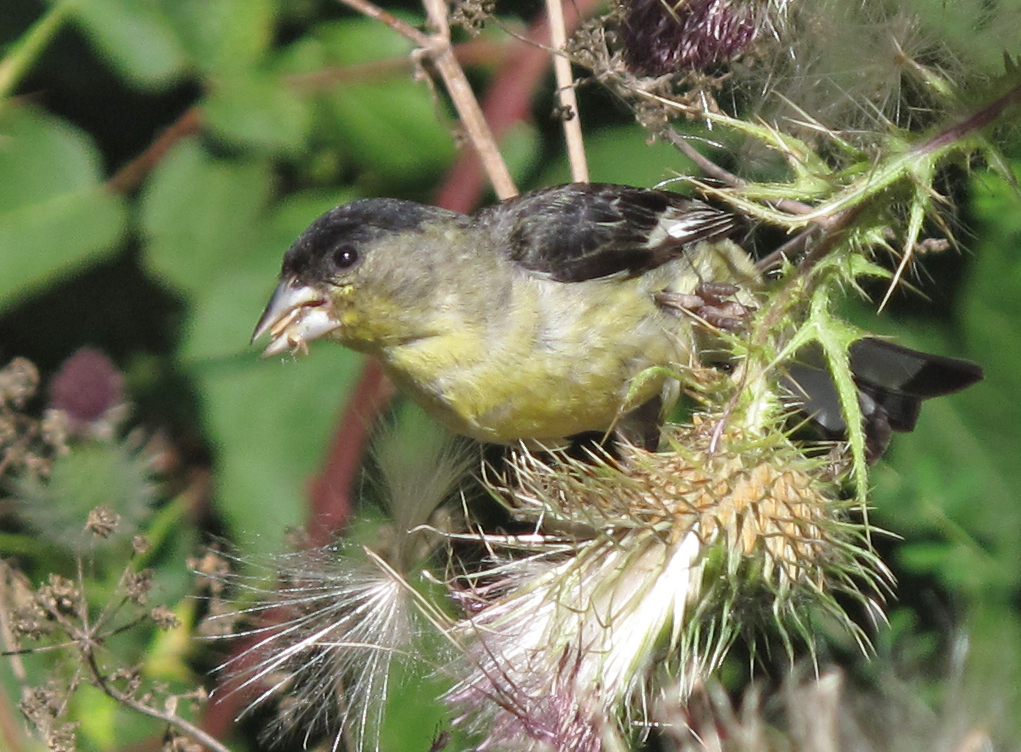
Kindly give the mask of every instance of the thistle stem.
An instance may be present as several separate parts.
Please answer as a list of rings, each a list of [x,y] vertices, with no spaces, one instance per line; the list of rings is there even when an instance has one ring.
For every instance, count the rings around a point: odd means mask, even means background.
[[[918,153],[930,153],[946,146],[990,125],[1008,108],[1021,102],[1021,83],[959,123],[945,130],[916,149]]]

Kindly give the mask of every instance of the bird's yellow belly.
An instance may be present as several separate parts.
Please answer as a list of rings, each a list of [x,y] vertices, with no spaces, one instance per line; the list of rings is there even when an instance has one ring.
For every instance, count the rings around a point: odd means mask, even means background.
[[[452,323],[445,333],[386,351],[383,361],[396,384],[451,430],[483,441],[505,443],[521,439],[553,441],[585,431],[609,431],[623,414],[661,393],[666,375],[647,370],[656,366],[684,367],[690,348],[688,329],[660,310],[647,295],[619,294],[620,281],[604,295],[566,295],[562,285],[554,302],[527,296],[509,316],[514,319],[497,331],[482,332]],[[520,309],[535,304],[535,312]]]

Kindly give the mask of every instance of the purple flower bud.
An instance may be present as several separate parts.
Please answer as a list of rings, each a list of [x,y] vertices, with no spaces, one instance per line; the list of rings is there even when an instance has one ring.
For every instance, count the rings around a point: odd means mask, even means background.
[[[103,418],[108,411],[124,402],[123,376],[105,354],[93,348],[82,348],[64,362],[50,384],[51,406],[66,413],[73,423],[89,424]]]
[[[756,16],[754,3],[731,0],[627,0],[620,30],[626,64],[633,74],[644,76],[658,76],[706,69],[732,60],[748,47],[756,35]]]

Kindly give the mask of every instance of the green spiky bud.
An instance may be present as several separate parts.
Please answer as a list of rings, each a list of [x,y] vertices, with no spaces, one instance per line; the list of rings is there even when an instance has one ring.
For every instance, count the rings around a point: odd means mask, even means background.
[[[150,458],[122,443],[89,442],[75,445],[68,453],[55,458],[48,479],[29,474],[12,482],[13,496],[23,517],[45,538],[78,553],[98,541],[93,529],[86,530],[86,523],[94,509],[103,507],[118,518],[117,530],[127,536],[137,532],[150,513],[150,506],[157,493]]]

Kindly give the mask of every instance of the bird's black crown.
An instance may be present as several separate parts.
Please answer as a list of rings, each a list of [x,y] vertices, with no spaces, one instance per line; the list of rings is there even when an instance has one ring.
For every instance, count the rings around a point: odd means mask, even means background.
[[[353,268],[369,249],[382,238],[392,234],[417,231],[426,223],[444,214],[454,214],[441,209],[403,200],[383,198],[359,199],[333,209],[318,217],[302,234],[286,252],[283,263],[283,273],[309,283],[328,278]]]

